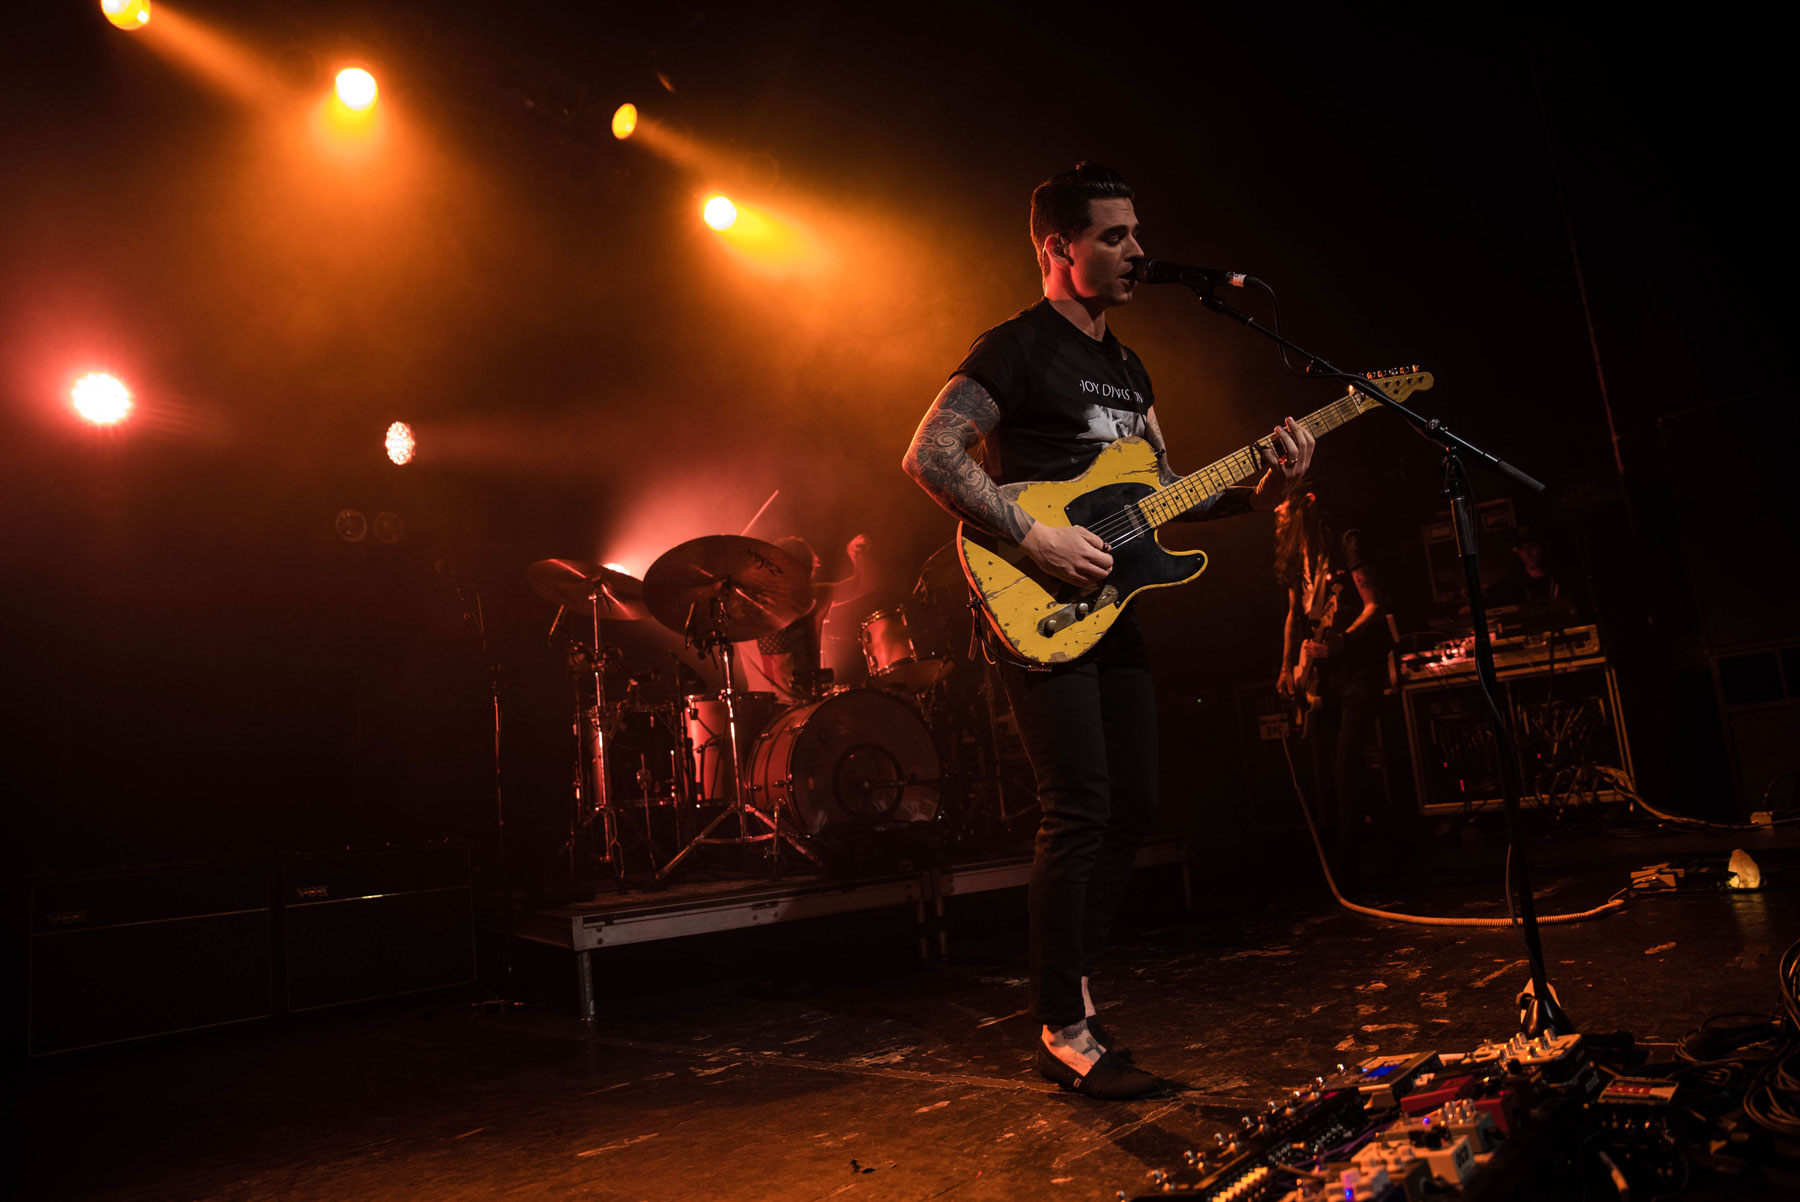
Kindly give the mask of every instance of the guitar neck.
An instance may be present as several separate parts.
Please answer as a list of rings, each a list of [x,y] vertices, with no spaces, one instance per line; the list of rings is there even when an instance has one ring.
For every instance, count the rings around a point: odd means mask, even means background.
[[[1266,465],[1260,453],[1265,449],[1275,450],[1272,434],[1184,477],[1141,499],[1137,505],[1152,526],[1159,526],[1192,509],[1207,498],[1260,472]],[[1365,411],[1352,392],[1298,421],[1317,438],[1347,423]]]

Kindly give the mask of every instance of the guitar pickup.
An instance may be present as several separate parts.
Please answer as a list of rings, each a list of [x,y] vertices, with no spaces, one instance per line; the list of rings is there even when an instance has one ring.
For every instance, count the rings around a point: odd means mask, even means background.
[[[1059,608],[1039,621],[1038,630],[1041,635],[1050,636],[1085,618],[1099,608],[1116,603],[1118,596],[1117,587],[1107,584],[1091,598],[1072,602]]]

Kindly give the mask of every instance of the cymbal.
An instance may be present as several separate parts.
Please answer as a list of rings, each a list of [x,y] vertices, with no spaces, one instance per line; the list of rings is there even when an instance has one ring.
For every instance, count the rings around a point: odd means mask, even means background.
[[[665,626],[695,642],[717,639],[730,642],[743,641],[778,631],[809,610],[813,602],[809,566],[771,544],[743,536],[718,535],[692,539],[666,552],[647,570],[643,593],[650,612]]]
[[[602,598],[601,619],[626,620],[641,620],[651,615],[644,602],[642,582],[622,571],[571,559],[546,559],[532,564],[526,571],[528,583],[539,595],[556,604],[588,609],[597,595]]]

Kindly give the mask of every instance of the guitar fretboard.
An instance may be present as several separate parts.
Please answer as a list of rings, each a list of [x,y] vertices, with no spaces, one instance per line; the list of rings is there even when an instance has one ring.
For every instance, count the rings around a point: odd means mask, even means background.
[[[1138,508],[1151,526],[1160,526],[1193,508],[1210,496],[1261,472],[1267,466],[1261,456],[1263,449],[1276,449],[1272,434],[1138,500]],[[1301,419],[1299,423],[1317,437],[1349,422],[1365,410],[1353,392]]]

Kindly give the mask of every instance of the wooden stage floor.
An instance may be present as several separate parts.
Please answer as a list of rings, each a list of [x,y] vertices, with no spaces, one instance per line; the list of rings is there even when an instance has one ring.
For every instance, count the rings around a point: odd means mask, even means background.
[[[914,916],[907,906],[604,950],[593,961],[598,1021],[580,1021],[569,950],[519,942],[515,979],[541,1000],[502,1008],[476,1006],[484,992],[338,1013],[27,1065],[16,1093],[14,1197],[72,1199],[581,1199],[671,1201],[691,1199],[1107,1199],[1235,1124],[1239,1115],[1335,1066],[1379,1052],[1465,1048],[1513,1033],[1513,997],[1526,975],[1515,932],[1396,925],[1346,913],[1320,891],[1315,864],[1296,855],[1223,881],[1196,863],[1193,908],[1184,912],[1174,867],[1145,869],[1098,993],[1108,1023],[1135,1046],[1141,1064],[1183,1083],[1179,1094],[1139,1103],[1101,1103],[1057,1091],[1029,1071],[1020,890],[969,897],[949,925],[949,955],[921,962]],[[1670,858],[1748,847],[1763,865],[1768,887],[1759,893],[1645,896],[1616,917],[1544,930],[1550,972],[1571,1015],[1584,1031],[1630,1030],[1642,1041],[1669,1043],[1714,1012],[1773,1009],[1776,957],[1800,932],[1800,844],[1781,833],[1542,840],[1534,868],[1544,911],[1586,910],[1622,887],[1630,869]],[[1497,842],[1448,837],[1368,897],[1380,904],[1442,915],[1504,915]],[[1707,1186],[1693,1197],[1776,1196]]]

